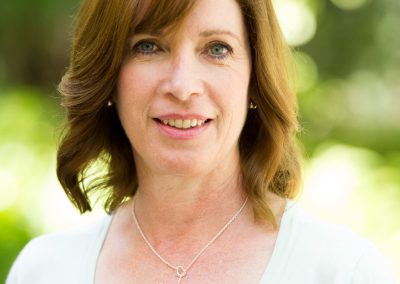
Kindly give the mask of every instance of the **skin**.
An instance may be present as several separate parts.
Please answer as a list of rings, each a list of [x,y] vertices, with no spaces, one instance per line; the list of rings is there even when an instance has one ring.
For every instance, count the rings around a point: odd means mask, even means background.
[[[246,118],[248,103],[248,89],[250,77],[251,61],[246,31],[238,5],[232,1],[223,1],[217,4],[211,1],[200,1],[177,32],[157,36],[146,34],[136,34],[130,39],[131,53],[127,58],[121,69],[118,85],[117,107],[122,124],[132,145],[139,179],[139,188],[137,198],[137,213],[143,221],[145,208],[158,208],[157,212],[152,210],[151,217],[147,211],[146,216],[152,218],[142,223],[159,222],[151,235],[161,233],[160,226],[168,228],[177,227],[174,231],[183,232],[193,229],[192,220],[199,220],[199,213],[209,210],[211,212],[225,195],[233,201],[227,212],[233,212],[245,201],[240,179],[238,139]],[[206,130],[191,139],[179,139],[164,134],[154,118],[165,117],[174,118],[178,117],[191,118],[199,116],[210,119]],[[219,13],[227,9],[232,13]]]
[[[199,0],[181,25],[171,33],[151,34],[136,34],[128,40],[132,51],[127,57],[120,71],[116,104],[122,125],[132,145],[138,176],[139,186],[135,201],[135,211],[145,235],[159,253],[173,264],[186,266],[205,244],[220,230],[243,203],[246,197],[241,181],[238,140],[248,111],[248,92],[251,69],[251,59],[247,34],[240,8],[234,0]],[[254,223],[251,206],[247,204],[242,213],[217,241],[201,256],[185,278],[186,283],[238,283],[238,272],[251,268],[251,275],[247,272],[243,273],[247,281],[241,283],[257,283],[272,253],[277,231]],[[128,203],[117,210],[98,260],[95,283],[176,283],[174,272],[164,264],[147,248],[133,223],[131,213],[132,203]],[[172,130],[160,121],[167,119],[191,119],[200,117],[209,121],[194,131],[192,136],[186,134],[193,130]],[[271,198],[271,206],[279,220],[284,208],[284,200]],[[214,267],[225,272],[216,274]]]
[[[202,11],[196,9],[178,33],[156,36],[145,34],[137,34],[131,38],[130,43],[132,51],[122,67],[118,84],[119,93],[117,105],[122,124],[133,146],[136,165],[141,172],[150,172],[156,175],[167,175],[169,179],[173,177],[192,179],[199,174],[207,174],[216,168],[231,162],[235,165],[238,160],[238,138],[243,126],[247,111],[247,94],[250,76],[251,62],[245,27],[233,17],[224,18],[216,17],[214,21],[207,21],[201,15]],[[212,120],[204,133],[189,140],[181,140],[169,137],[160,132],[153,118],[165,117],[174,118],[173,114],[181,115],[189,119],[198,115]],[[218,34],[217,30],[233,34]],[[204,19],[196,21],[197,17]]]

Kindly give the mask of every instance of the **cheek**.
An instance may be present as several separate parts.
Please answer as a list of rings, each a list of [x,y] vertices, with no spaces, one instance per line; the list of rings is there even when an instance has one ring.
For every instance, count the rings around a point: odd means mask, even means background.
[[[218,118],[216,121],[217,128],[219,129],[219,137],[226,143],[226,147],[232,143],[237,143],[240,134],[244,125],[247,114],[248,88],[247,80],[245,78],[238,76],[228,76],[226,81],[220,83],[214,93],[218,95],[214,98],[218,112]]]
[[[236,129],[239,133],[234,134],[238,135],[241,131],[244,125],[245,120],[247,115],[248,107],[248,101],[249,79],[249,73],[245,72],[246,68],[242,68],[244,70],[235,72],[230,79],[231,81],[226,85],[230,87],[227,95],[226,95],[229,102],[230,111],[232,116],[231,121],[231,127]]]
[[[125,65],[121,70],[120,74],[118,78],[117,88],[116,104],[121,123],[130,140],[135,133],[134,128],[142,128],[145,117],[145,112],[148,100],[147,96],[149,87],[147,83],[141,75],[136,69]]]
[[[155,84],[154,79],[154,72],[150,72],[140,66],[131,66],[133,65],[122,68],[118,79],[117,90],[117,106],[121,119],[138,119],[138,117],[145,119],[153,98],[154,96],[154,88]]]
[[[123,101],[137,98],[144,90],[147,86],[147,80],[148,76],[143,74],[139,69],[128,65],[123,67],[120,72],[118,80],[118,95],[119,99]]]
[[[240,116],[233,119],[240,119],[246,114],[248,98],[249,78],[249,72],[247,72],[246,68],[241,69],[243,70],[234,69],[229,72],[221,72],[221,74],[214,74],[213,84],[217,94],[216,99],[222,107],[221,111],[228,112],[235,116]]]

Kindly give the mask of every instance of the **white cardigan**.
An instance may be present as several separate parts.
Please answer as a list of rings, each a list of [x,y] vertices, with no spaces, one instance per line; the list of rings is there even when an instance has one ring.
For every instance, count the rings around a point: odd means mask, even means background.
[[[285,212],[281,221],[280,228],[273,254],[261,280],[259,284],[395,284],[394,279],[388,265],[382,256],[370,242],[353,233],[345,227],[326,223],[305,213],[294,201],[288,201]],[[45,235],[34,239],[24,248],[14,263],[5,284],[94,284],[95,267],[97,259],[113,216],[106,216],[100,221],[78,231]]]

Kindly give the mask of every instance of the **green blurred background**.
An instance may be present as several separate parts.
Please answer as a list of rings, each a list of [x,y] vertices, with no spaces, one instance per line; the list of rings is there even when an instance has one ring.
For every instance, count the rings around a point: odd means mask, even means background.
[[[335,223],[344,224],[375,242],[386,255],[400,277],[400,29],[400,0],[276,0],[276,8],[286,39],[294,50],[298,79],[300,118],[303,128],[300,138],[305,152],[305,168],[304,187],[299,202],[305,209]],[[19,251],[29,239],[43,233],[68,229],[90,221],[102,214],[101,209],[81,217],[68,202],[55,177],[55,154],[59,131],[63,116],[55,88],[67,66],[73,15],[78,7],[78,0],[17,0],[9,1],[1,0],[0,5],[0,282],[4,282],[6,274]]]

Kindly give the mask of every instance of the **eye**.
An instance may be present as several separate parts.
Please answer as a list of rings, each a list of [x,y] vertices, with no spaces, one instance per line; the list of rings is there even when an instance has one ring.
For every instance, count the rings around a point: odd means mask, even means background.
[[[141,40],[134,45],[132,49],[134,53],[142,54],[145,55],[149,55],[157,53],[159,50],[159,48],[156,43],[148,40]]]
[[[217,42],[216,43],[212,43],[208,46],[207,51],[207,55],[213,58],[218,59],[223,59],[233,52],[233,49],[228,45],[223,43]]]

